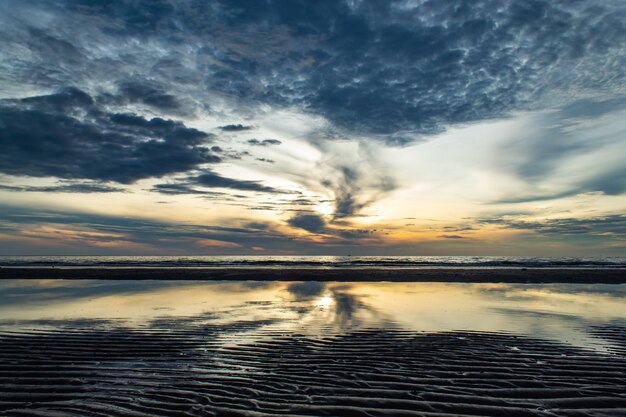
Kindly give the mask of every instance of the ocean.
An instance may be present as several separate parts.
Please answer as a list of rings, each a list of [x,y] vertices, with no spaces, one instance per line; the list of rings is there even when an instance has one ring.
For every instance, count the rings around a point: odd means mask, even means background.
[[[556,268],[587,269],[591,268],[608,269],[626,269],[626,257],[533,257],[511,256],[0,256],[0,267],[67,267],[96,268],[100,267],[113,268],[256,268],[318,268],[322,269],[347,268],[502,268]]]

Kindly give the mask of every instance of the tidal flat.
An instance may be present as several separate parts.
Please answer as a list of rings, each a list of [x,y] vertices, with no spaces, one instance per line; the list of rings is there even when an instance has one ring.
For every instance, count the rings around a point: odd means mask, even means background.
[[[26,279],[0,281],[0,414],[10,416],[198,416],[305,416],[450,415],[555,416],[625,415],[626,407],[626,284],[560,284],[392,282],[103,280]]]

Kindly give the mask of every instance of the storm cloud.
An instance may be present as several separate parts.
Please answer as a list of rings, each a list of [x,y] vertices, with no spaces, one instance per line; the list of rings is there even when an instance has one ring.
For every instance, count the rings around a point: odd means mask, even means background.
[[[118,0],[103,5],[90,2],[28,2],[47,16],[44,33],[42,20],[25,3],[12,1],[3,4],[3,59],[0,67],[4,81],[56,87],[93,80],[109,81],[116,86],[114,93],[132,102],[167,111],[179,109],[182,98],[211,104],[211,94],[230,99],[244,110],[260,104],[296,108],[325,117],[339,129],[381,136],[390,143],[403,143],[421,135],[437,132],[451,125],[501,117],[517,110],[541,108],[547,102],[568,104],[570,90],[587,97],[610,91],[623,93],[626,6],[618,2],[573,2],[537,0],[524,2],[486,0],[454,3],[436,1],[406,2],[317,2],[284,0],[268,1],[246,0],[177,3],[176,7],[165,0],[142,4]],[[23,45],[34,53],[23,55],[16,45]],[[128,73],[141,73],[145,79],[128,78]],[[165,91],[160,85],[171,86],[172,92]]]
[[[3,100],[0,104],[0,172],[5,174],[38,177],[56,177],[66,179],[85,179],[123,183],[131,183],[144,178],[157,177],[190,170],[202,164],[219,162],[220,158],[209,151],[204,145],[211,141],[210,134],[186,126],[181,122],[155,117],[150,119],[134,114],[108,113],[94,104],[94,100],[86,93],[75,88],[65,88],[56,93],[19,100]]]

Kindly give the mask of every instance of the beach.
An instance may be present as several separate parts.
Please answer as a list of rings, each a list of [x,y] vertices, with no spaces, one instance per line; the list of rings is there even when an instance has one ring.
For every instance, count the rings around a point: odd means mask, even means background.
[[[622,416],[626,411],[626,284],[553,284],[418,282],[261,281],[135,280],[95,280],[20,279],[0,280],[0,414],[8,416],[273,416],[459,416]],[[85,271],[54,269],[78,278]]]
[[[0,0],[0,417],[337,417],[456,416],[626,417],[626,0],[441,1],[171,0],[144,1]]]
[[[625,349],[610,355],[599,355],[533,339],[500,334],[457,332],[441,334],[412,334],[399,331],[374,330],[351,333],[340,337],[318,338],[272,334],[267,341],[224,347],[214,339],[226,329],[199,327],[167,331],[46,332],[23,335],[3,335],[0,341],[1,377],[0,408],[5,416],[66,415],[119,416],[268,416],[277,415],[300,416],[440,416],[453,415],[508,416],[623,416],[626,412]],[[623,330],[597,329],[598,334],[625,342]],[[247,331],[260,324],[251,322],[228,328],[228,332]]]
[[[104,268],[88,267],[27,267],[2,267],[0,271],[0,279],[58,279],[153,280],[229,280],[238,281],[243,280],[266,281],[321,281],[374,282],[378,281],[401,282],[468,282],[553,283],[626,283],[626,269],[544,268],[387,268],[228,268],[221,267],[215,268],[169,268],[147,267],[143,268],[125,267]]]

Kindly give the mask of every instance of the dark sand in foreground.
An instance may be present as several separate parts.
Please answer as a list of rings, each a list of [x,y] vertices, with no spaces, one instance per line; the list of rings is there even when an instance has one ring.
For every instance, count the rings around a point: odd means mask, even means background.
[[[512,283],[602,283],[613,284],[626,283],[626,269],[522,269],[518,268],[484,269],[459,268],[405,269],[376,268],[359,269],[355,268],[345,269],[296,269],[278,268],[274,269],[230,268],[0,268],[0,279],[72,279],[137,280],[147,279],[166,280],[229,280],[238,281],[243,280],[266,281],[342,281],[365,282],[383,281],[398,282],[456,282],[479,283],[495,282]]]
[[[275,319],[238,316],[244,320],[223,324],[212,323],[213,313],[209,311],[206,316],[173,317],[165,315],[138,325],[86,319],[21,322],[11,328],[10,316],[0,334],[0,416],[121,416],[138,417],[161,416],[357,416],[626,416],[626,325],[622,319],[601,324],[589,322],[585,332],[608,346],[606,351],[586,349],[559,342],[508,333],[468,331],[418,332],[407,330],[392,321],[339,331],[330,325],[315,333],[305,333],[304,327],[272,327]],[[624,270],[370,270],[335,270],[51,269],[1,269],[0,278],[279,280],[507,282],[569,282],[624,283]]]
[[[0,332],[0,415],[12,416],[325,416],[626,416],[626,340],[624,328],[605,326],[594,329],[597,337],[612,340],[615,347],[611,353],[603,354],[551,342],[506,334],[467,332],[418,333],[389,329],[370,329],[321,338],[295,334],[275,333],[261,329],[264,323],[249,321],[223,327],[211,325],[182,326],[178,323],[162,323],[163,329],[65,329],[57,331]],[[259,341],[228,344],[229,336],[238,332],[257,332]]]

